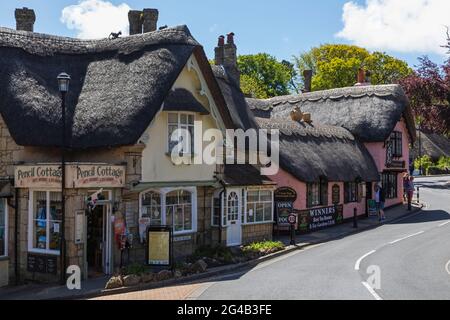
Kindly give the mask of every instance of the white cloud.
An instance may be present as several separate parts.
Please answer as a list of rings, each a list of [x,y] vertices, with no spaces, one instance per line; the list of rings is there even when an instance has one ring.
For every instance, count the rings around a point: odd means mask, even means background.
[[[115,32],[122,31],[123,36],[129,34],[128,12],[131,8],[125,3],[115,6],[111,2],[99,0],[80,0],[78,4],[65,7],[62,12],[61,21],[70,29],[77,30],[77,37],[85,39],[90,39],[105,38],[109,36],[111,32]]]
[[[357,45],[374,50],[390,50],[400,52],[432,53],[445,54],[446,50],[440,46],[446,44],[446,26],[450,26],[450,0],[366,0],[365,6],[352,2],[347,2],[343,8],[343,16],[344,28],[336,35]]]

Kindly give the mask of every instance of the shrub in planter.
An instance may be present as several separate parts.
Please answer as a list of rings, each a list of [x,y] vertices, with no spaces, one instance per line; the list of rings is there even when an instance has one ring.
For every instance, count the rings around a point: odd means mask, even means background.
[[[264,241],[260,242],[255,242],[251,244],[247,245],[242,248],[242,251],[246,254],[252,257],[255,257],[255,255],[263,256],[283,250],[285,247],[283,243],[282,242],[268,241]]]

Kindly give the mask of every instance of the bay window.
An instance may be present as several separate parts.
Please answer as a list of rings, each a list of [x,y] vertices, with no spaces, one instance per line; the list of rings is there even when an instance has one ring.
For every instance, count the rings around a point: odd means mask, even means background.
[[[8,212],[7,203],[6,199],[0,199],[0,257],[9,255],[8,254]]]
[[[191,193],[187,191],[183,190],[178,190],[168,193],[166,196],[166,220],[168,224],[173,225],[174,232],[191,231],[193,223],[192,218],[192,208]]]
[[[140,218],[149,218],[150,222],[150,225],[167,225],[173,227],[174,234],[195,232],[196,226],[196,188],[190,188],[176,189],[167,188],[156,191],[149,191],[143,192],[140,196]]]
[[[141,202],[141,217],[150,219],[150,225],[162,225],[161,201],[161,195],[156,192],[150,191],[142,195]]]
[[[182,141],[182,148],[184,154],[193,154],[194,150],[194,114],[180,113],[168,113],[168,152],[171,154],[174,147],[178,146]],[[178,135],[178,139],[172,140],[172,135],[176,130],[180,130]]]
[[[45,191],[30,191],[30,218],[29,247],[30,251],[40,251],[54,253],[59,253],[60,245],[60,237],[62,217],[62,203],[61,192]]]
[[[273,222],[273,195],[271,190],[250,190],[247,192],[246,211],[246,222],[250,223]]]

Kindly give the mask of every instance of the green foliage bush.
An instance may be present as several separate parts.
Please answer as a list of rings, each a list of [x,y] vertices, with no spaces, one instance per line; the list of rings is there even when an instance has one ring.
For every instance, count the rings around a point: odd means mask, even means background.
[[[265,241],[261,242],[255,242],[251,244],[244,246],[242,250],[246,253],[251,252],[262,253],[266,253],[279,251],[284,249],[285,247],[283,243],[278,241]]]

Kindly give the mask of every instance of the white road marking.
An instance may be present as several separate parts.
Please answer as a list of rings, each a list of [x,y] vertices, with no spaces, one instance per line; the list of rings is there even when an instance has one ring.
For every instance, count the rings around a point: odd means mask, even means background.
[[[372,250],[374,251],[371,251],[360,258],[356,261],[355,265],[355,269],[357,272],[360,268],[360,265],[363,259],[364,259],[370,255],[376,252],[376,250]]]
[[[407,239],[411,238],[415,236],[417,236],[424,233],[424,231],[420,231],[420,232],[404,237],[400,239],[398,239],[389,243],[390,245],[391,243],[391,245]]]
[[[447,222],[440,224],[439,227],[442,227],[450,223],[450,221],[447,221]]]
[[[449,263],[447,263],[445,268],[448,274],[450,275],[450,261],[447,262]]]
[[[363,286],[366,287],[366,288],[372,295],[375,299],[379,301],[382,300],[383,300],[370,285],[366,282],[362,282]]]

